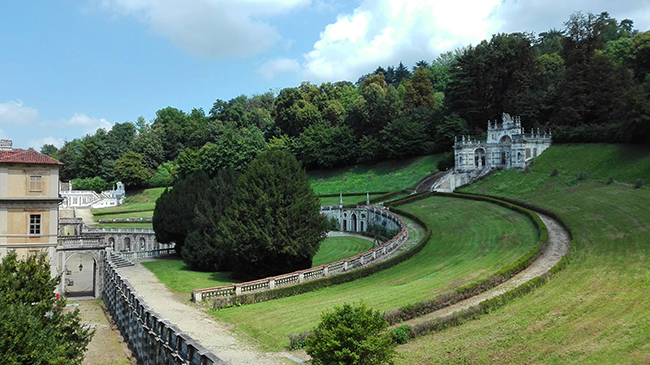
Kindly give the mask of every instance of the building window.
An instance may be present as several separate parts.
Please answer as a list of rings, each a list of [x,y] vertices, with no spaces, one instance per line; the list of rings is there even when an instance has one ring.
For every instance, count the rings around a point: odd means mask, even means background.
[[[41,233],[41,215],[36,214],[34,215],[30,215],[29,230],[29,234],[32,235],[40,235]]]
[[[29,178],[29,191],[32,192],[41,192],[42,190],[42,176],[38,175],[30,175]]]

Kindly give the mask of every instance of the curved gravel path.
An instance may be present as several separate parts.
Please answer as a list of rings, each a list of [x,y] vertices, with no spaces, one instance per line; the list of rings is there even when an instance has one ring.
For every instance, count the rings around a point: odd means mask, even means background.
[[[543,214],[537,213],[548,229],[549,239],[546,250],[528,267],[507,281],[488,291],[423,316],[399,323],[390,328],[397,327],[404,325],[408,325],[413,326],[419,323],[429,321],[436,318],[443,318],[451,315],[455,312],[465,310],[487,300],[511,290],[536,277],[538,277],[546,273],[567,253],[570,241],[570,235],[557,221]]]

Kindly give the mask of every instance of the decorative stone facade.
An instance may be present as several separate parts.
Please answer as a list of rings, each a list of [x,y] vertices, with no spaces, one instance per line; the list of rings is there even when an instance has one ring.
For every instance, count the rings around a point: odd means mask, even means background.
[[[512,168],[524,168],[529,160],[539,155],[551,145],[552,134],[541,134],[539,129],[526,134],[521,126],[520,116],[513,118],[505,112],[502,116],[502,123],[488,121],[487,140],[478,140],[474,137],[464,135],[460,140],[456,139],[454,144],[455,160],[455,172],[466,172],[475,170],[501,168],[507,169]]]

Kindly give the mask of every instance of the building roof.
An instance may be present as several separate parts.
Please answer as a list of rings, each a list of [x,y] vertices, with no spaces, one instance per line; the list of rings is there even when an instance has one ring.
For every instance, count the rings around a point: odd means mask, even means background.
[[[63,164],[55,159],[44,154],[39,153],[34,150],[26,150],[14,148],[10,150],[0,150],[0,163],[10,163],[33,164],[61,165]]]

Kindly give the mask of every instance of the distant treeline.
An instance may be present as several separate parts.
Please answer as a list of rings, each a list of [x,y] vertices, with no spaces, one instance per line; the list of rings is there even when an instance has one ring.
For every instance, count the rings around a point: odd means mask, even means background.
[[[402,158],[451,150],[455,136],[484,133],[488,120],[498,119],[503,111],[520,116],[524,129],[537,128],[553,132],[554,142],[609,142],[650,143],[650,33],[634,30],[632,20],[617,21],[605,12],[598,15],[573,13],[562,30],[553,29],[536,35],[528,33],[496,34],[490,40],[442,54],[431,62],[419,61],[410,69],[403,65],[383,67],[360,77],[356,83],[345,81],[316,85],[306,82],[296,87],[282,89],[276,96],[273,92],[250,96],[242,95],[228,101],[217,100],[207,114],[201,107],[187,112],[171,107],[158,110],[150,122],[141,117],[135,122],[116,123],[109,132],[101,128],[94,134],[66,142],[60,149],[50,145],[43,146],[42,152],[53,156],[65,164],[61,173],[62,180],[76,179],[73,186],[101,190],[98,185],[120,180],[130,187],[165,186],[197,170],[205,170],[211,177],[224,167],[243,171],[258,153],[267,149],[289,150],[308,170]]]

